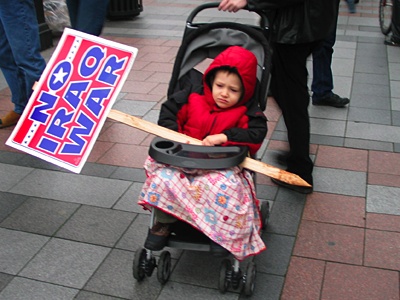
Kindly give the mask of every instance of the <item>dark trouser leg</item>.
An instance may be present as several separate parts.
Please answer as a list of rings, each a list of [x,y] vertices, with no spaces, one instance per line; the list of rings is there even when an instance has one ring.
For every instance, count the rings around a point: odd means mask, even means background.
[[[309,155],[310,133],[310,126],[308,110],[309,100],[309,96],[307,82],[308,73],[306,65],[307,58],[318,43],[310,43],[293,45],[279,44],[275,44],[272,60],[272,72],[271,87],[273,95],[282,111],[288,134],[288,139],[290,147],[290,153],[287,161],[288,171],[296,174],[300,176],[309,183],[313,183],[312,173],[313,165]]]
[[[333,51],[333,47],[335,43],[336,39],[336,26],[334,26],[333,30],[327,38],[323,40],[321,44],[312,52],[313,66],[313,79],[311,87],[313,94],[313,99],[319,99],[330,96],[332,94],[333,86],[333,76],[331,67]]]

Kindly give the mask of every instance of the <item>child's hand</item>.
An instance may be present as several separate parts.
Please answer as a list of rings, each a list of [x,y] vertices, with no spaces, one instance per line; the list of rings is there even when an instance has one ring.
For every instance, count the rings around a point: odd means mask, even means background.
[[[226,135],[224,134],[216,134],[214,135],[210,135],[206,137],[206,138],[202,140],[202,145],[208,146],[212,146],[219,145],[224,143],[228,140]]]

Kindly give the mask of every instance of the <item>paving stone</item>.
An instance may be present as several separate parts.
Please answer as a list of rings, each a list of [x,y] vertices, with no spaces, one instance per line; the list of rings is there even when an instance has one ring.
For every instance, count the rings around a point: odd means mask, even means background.
[[[121,250],[112,250],[110,254],[97,270],[85,286],[85,290],[93,292],[126,299],[136,299],[140,294],[140,299],[146,300],[157,299],[157,294],[158,296],[162,287],[157,280],[156,269],[152,277],[147,277],[141,282],[137,282],[133,277],[132,269],[134,256],[134,253]]]
[[[134,168],[118,167],[115,171],[110,177],[110,178],[114,179],[118,179],[135,182],[144,182],[146,178],[145,171],[141,168],[142,169]]]
[[[251,297],[253,299],[262,299],[266,298],[269,300],[277,300],[281,299],[280,297],[282,290],[284,282],[284,276],[278,276],[257,272],[256,277],[255,286],[253,294]],[[250,298],[242,294],[239,298],[241,300]]]
[[[372,123],[386,125],[391,125],[392,121],[391,112],[388,110],[371,109],[367,108],[350,108],[349,113],[348,120],[350,121],[368,123]]]
[[[144,247],[144,243],[147,236],[148,230],[150,227],[150,214],[138,214],[135,219],[126,231],[117,244],[116,248],[124,249],[131,251],[136,251],[140,247]]]
[[[80,173],[80,174],[85,175],[99,177],[108,178],[115,172],[118,167],[116,166],[107,165],[103,164],[96,164],[94,163],[86,162]]]
[[[2,179],[0,182],[0,191],[6,192],[9,191],[16,185],[23,180],[23,178],[33,171],[33,168],[21,167],[8,164],[0,164],[0,178]]]
[[[286,274],[292,252],[294,247],[295,237],[274,234],[266,232],[262,236],[268,250],[262,252],[254,258],[257,265],[257,271],[263,273],[280,276],[284,276]]]
[[[325,262],[320,260],[316,260],[299,257],[293,257],[290,263],[289,271],[288,271],[284,287],[282,294],[281,300],[286,300],[299,298],[300,299],[319,299],[320,295],[320,291],[323,283],[323,279],[325,268]]]
[[[369,172],[372,173],[388,174],[395,175],[400,175],[400,154],[396,153],[375,151],[370,151],[369,156]]]
[[[81,289],[97,269],[111,250],[108,248],[70,241],[52,238],[45,246],[27,265],[20,273],[21,276],[37,280],[74,288]]]
[[[0,293],[9,283],[14,277],[14,276],[8,274],[2,273],[0,273]]]
[[[351,99],[351,107],[366,108],[373,109],[390,110],[391,104],[390,98],[389,96],[383,97],[385,96],[379,96],[379,101],[377,101],[377,97],[371,97],[368,95],[360,93],[353,93]]]
[[[37,198],[30,198],[22,204],[0,224],[1,227],[45,235],[50,236],[54,234],[78,208],[79,204],[68,203]]]
[[[27,196],[15,194],[0,192],[0,222],[1,222],[10,214],[24,202],[25,200],[29,198]]]
[[[340,147],[344,145],[344,139],[343,137],[333,136],[324,135],[316,134],[311,134],[310,141],[310,143],[314,144],[323,145],[337,146]]]
[[[139,198],[139,196],[143,186],[142,182],[136,183],[138,182],[134,182],[126,192],[114,206],[115,209],[133,212],[138,213],[147,213],[145,212],[151,213],[149,212],[144,210],[142,206],[137,203]]]
[[[328,223],[345,225],[359,227],[363,228],[365,225],[365,199],[361,197],[352,197],[340,195],[314,192],[307,197],[307,201],[303,212],[302,219],[305,220]]]
[[[78,292],[78,290],[38,281],[24,278],[16,277],[11,282],[0,294],[0,299],[16,299],[20,300],[43,299],[55,299],[64,300],[73,299]]]
[[[303,195],[298,197],[298,193],[289,191],[281,188],[274,203],[269,220],[267,229],[267,233],[282,234],[290,236],[295,236],[300,222],[305,200]],[[292,194],[293,196],[289,198],[286,194]],[[285,200],[281,200],[284,196]]]
[[[136,214],[121,211],[89,206],[81,206],[67,222],[60,229],[56,234],[57,237],[93,244],[109,247],[113,247],[117,242],[136,216]]]
[[[0,228],[0,272],[9,274],[13,275],[17,275],[20,271],[32,258],[46,243],[49,239],[48,237],[6,229]]]
[[[344,144],[345,147],[363,149],[370,150],[389,151],[393,151],[393,143],[368,140],[356,139],[350,138],[346,138]]]
[[[326,168],[315,167],[313,172],[314,182],[314,191],[319,192],[324,192],[344,195],[353,196],[359,196],[364,197],[366,192],[366,172],[360,172],[343,170]]]
[[[103,295],[95,293],[84,291],[80,291],[74,299],[77,300],[120,300],[122,299],[118,297],[118,298],[106,295]]]
[[[379,141],[393,143],[391,142],[400,140],[400,132],[397,127],[393,127],[384,125],[352,122],[348,122],[347,124],[346,137],[361,139]]]
[[[381,230],[400,232],[400,216],[383,214],[371,213],[367,213],[366,216],[367,217],[366,222],[366,228]]]
[[[104,207],[111,207],[116,201],[125,191],[131,183],[118,180],[107,179],[88,176],[81,176],[74,174],[50,171],[37,169],[21,180],[10,189],[11,192],[32,196],[57,200],[75,203],[88,204]],[[45,187],[53,187],[51,188],[43,188]]]
[[[322,289],[321,298],[326,299],[338,300],[343,299],[398,299],[398,272],[352,265],[343,264],[339,264],[328,262],[326,268],[324,285]]]
[[[356,72],[353,76],[353,82],[358,83],[370,84],[379,85],[384,85],[388,86],[389,82],[389,78],[388,75],[384,74],[376,74],[364,73],[360,73]]]
[[[339,147],[335,147],[325,146],[320,145],[318,148],[318,154],[315,163],[316,166],[321,167],[333,168],[340,169],[358,171],[363,172],[367,172],[368,160],[368,152],[364,150],[351,149]]]
[[[365,255],[365,261],[364,265],[379,268],[388,269],[396,271],[400,270],[400,232],[391,232],[372,230],[366,230]]]
[[[311,119],[310,122],[311,130],[311,134],[327,135],[332,136],[337,136],[342,137],[344,136],[346,123],[345,121],[335,120],[312,119]]]
[[[181,300],[190,299],[197,300],[210,299],[214,299],[229,300],[238,299],[238,294],[228,292],[222,295],[218,290],[214,289],[207,289],[200,286],[194,285],[185,284],[173,282],[169,282],[162,291],[160,295],[160,299],[171,300]]]
[[[400,215],[400,207],[398,203],[399,199],[400,188],[382,186],[368,185],[367,190],[367,195],[366,199],[367,207],[366,206],[367,212],[380,213],[385,213],[393,215]]]
[[[353,227],[302,220],[297,237],[296,244],[293,251],[293,255],[304,257],[329,261],[333,261],[351,264],[361,265],[363,261],[364,241],[364,228],[357,228]]]

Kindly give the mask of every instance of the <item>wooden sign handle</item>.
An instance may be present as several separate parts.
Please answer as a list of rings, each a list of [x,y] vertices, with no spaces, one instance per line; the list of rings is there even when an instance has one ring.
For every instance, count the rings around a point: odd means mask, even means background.
[[[157,136],[171,140],[176,142],[197,145],[202,145],[201,141],[180,133],[158,125],[134,116],[129,115],[120,111],[112,109],[108,116],[109,118]],[[312,185],[309,184],[298,175],[289,172],[248,157],[241,163],[241,167],[257,172],[282,181],[292,185],[305,186],[309,187]]]

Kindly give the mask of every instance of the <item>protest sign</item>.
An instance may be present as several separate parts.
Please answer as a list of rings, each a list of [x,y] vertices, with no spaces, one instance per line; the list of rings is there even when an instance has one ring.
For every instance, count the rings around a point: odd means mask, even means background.
[[[66,28],[52,56],[35,88],[26,108],[6,144],[76,173],[80,172],[90,153],[111,108],[117,97],[137,55],[137,49],[101,38]]]

